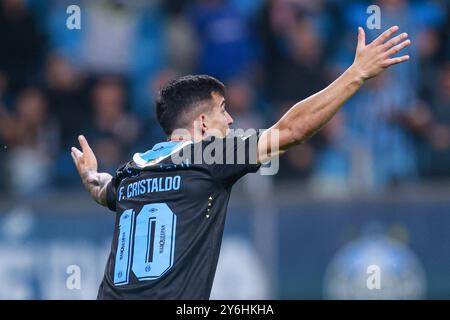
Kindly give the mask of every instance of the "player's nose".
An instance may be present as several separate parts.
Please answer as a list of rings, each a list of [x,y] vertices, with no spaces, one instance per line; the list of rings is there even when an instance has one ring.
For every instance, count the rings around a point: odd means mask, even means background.
[[[232,125],[234,121],[232,117],[227,113],[227,117],[228,125],[231,126]]]

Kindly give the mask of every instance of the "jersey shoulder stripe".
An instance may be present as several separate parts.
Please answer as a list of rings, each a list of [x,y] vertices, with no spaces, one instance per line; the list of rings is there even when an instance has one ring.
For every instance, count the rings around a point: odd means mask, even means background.
[[[177,142],[171,141],[166,142],[162,142],[157,144],[150,150],[144,153],[137,153],[133,156],[133,160],[138,167],[143,168],[153,166],[158,163],[170,156],[176,153],[188,145],[192,144],[192,141],[181,141]]]

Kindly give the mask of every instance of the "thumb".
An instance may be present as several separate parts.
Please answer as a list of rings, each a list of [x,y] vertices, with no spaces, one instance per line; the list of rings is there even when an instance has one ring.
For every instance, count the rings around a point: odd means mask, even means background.
[[[364,29],[362,27],[358,27],[358,36],[357,51],[358,51],[364,48],[366,44],[365,33]]]

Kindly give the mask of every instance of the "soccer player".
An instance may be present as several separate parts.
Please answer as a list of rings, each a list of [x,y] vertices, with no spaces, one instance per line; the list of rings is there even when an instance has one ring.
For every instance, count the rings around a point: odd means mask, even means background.
[[[410,44],[406,32],[393,37],[399,27],[394,26],[384,32],[370,44],[366,45],[364,29],[358,28],[358,40],[354,62],[340,77],[323,90],[296,104],[271,128],[247,138],[229,135],[229,126],[234,122],[226,110],[224,85],[214,78],[204,75],[186,76],[168,83],[160,92],[156,104],[157,119],[167,135],[168,141],[156,144],[150,151],[135,154],[132,160],[118,170],[114,176],[97,172],[97,160],[86,139],[80,135],[79,140],[82,152],[73,146],[71,153],[84,185],[94,199],[100,204],[116,212],[116,218],[113,241],[103,280],[99,288],[98,299],[209,299],[219,255],[228,203],[232,186],[240,178],[249,172],[256,172],[262,163],[285,152],[289,148],[305,141],[329,121],[340,108],[363,84],[368,79],[378,75],[391,66],[409,60],[409,55],[392,57]],[[221,160],[230,150],[234,153],[233,163],[226,161],[204,161],[205,153]],[[251,141],[256,141],[256,148],[252,148]],[[277,141],[270,139],[273,135],[278,137]]]

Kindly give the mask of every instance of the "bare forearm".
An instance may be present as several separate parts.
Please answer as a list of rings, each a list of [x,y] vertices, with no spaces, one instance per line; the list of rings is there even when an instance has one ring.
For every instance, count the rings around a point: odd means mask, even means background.
[[[355,59],[351,67],[344,72],[341,76],[326,88],[312,96],[294,105],[271,129],[277,129],[279,133],[279,148],[282,152],[290,146],[303,142],[310,137],[326,124],[347,100],[354,95],[361,86],[365,80],[375,77],[391,66],[409,60],[409,55],[397,57],[392,57],[412,43],[407,39],[408,35],[403,33],[392,38],[390,38],[394,33],[398,31],[398,26],[393,26],[384,32],[370,44],[366,45],[365,38],[365,33],[363,28],[358,28],[358,42],[356,50]],[[263,145],[262,150],[266,149]]]
[[[351,66],[337,79],[327,87],[321,91],[295,104],[280,120],[277,124],[278,129],[289,132],[284,141],[280,141],[280,147],[283,148],[303,142],[312,136],[328,122],[348,99],[352,97],[363,84],[363,77],[356,72]]]
[[[82,176],[82,181],[85,187],[96,202],[103,206],[107,205],[106,191],[108,183],[111,181],[112,177],[110,174],[106,173],[88,172]]]

